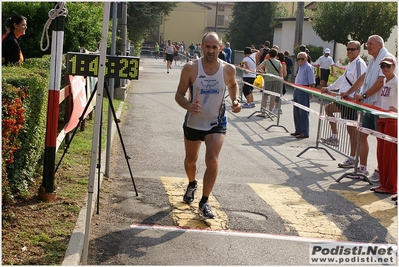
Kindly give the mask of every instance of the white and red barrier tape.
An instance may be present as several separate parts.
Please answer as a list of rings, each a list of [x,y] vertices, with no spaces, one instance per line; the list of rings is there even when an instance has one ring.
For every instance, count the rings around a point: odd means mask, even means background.
[[[265,93],[276,96],[280,97],[281,100],[291,103],[291,104],[318,116],[320,120],[321,119],[336,123],[357,127],[359,131],[396,144],[398,139],[394,137],[381,133],[377,131],[362,127],[356,121],[348,120],[322,115],[318,112],[291,100],[285,98],[279,93],[274,92],[270,91],[262,91]],[[345,102],[349,104],[372,114],[389,116],[389,117],[397,119],[397,115],[386,111],[377,107],[362,103],[348,100],[335,96],[331,93],[323,93],[323,99],[327,97],[330,101],[337,102],[338,97],[340,102]],[[321,96],[321,92],[316,89],[299,85],[285,81],[281,77],[270,74],[259,73],[248,70],[239,66],[236,66],[237,69],[244,70],[248,72],[256,74],[256,75],[269,76],[276,78],[276,80],[282,80],[285,84],[289,85],[294,88],[307,92],[311,94]],[[257,87],[249,83],[242,81],[245,84],[249,85],[258,90],[263,90],[263,88]]]

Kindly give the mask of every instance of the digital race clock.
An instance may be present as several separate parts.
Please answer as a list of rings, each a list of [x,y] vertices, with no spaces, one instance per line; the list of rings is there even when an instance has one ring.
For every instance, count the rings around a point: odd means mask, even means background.
[[[139,75],[139,57],[119,56],[111,56],[107,55],[105,63],[105,77],[108,78],[135,79],[137,80]],[[76,53],[68,52],[67,55],[67,68],[66,72],[70,75],[89,76],[98,77],[99,61],[100,54],[94,54]]]

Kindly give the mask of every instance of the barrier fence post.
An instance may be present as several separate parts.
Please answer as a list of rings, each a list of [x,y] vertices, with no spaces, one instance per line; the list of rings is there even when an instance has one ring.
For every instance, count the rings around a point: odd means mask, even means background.
[[[321,125],[321,114],[323,114],[324,107],[323,102],[324,104],[324,100],[322,97],[321,99],[319,113],[318,125],[317,127],[316,142],[316,146],[312,146],[308,147],[297,155],[298,158],[308,150],[312,148],[317,149],[317,150],[320,149],[324,150],[334,161],[335,159],[329,151],[323,147],[320,147],[318,146],[320,137]]]
[[[367,176],[361,173],[357,173],[358,165],[359,161],[360,147],[361,134],[362,134],[359,129],[359,128],[361,125],[362,120],[364,113],[363,111],[359,111],[358,114],[359,114],[358,119],[359,126],[358,129],[357,138],[356,149],[355,162],[354,171],[352,172],[346,172],[335,181],[339,182],[344,178],[358,179],[363,178],[363,180],[368,182],[371,186],[373,184],[368,178]]]
[[[280,83],[279,88],[279,101],[280,105],[278,106],[278,110],[276,115],[277,117],[277,123],[269,126],[269,127],[264,130],[268,131],[271,127],[280,127],[284,128],[287,133],[289,132],[285,126],[279,124],[280,120],[280,116],[281,112],[280,113],[281,108],[281,104],[282,100],[283,92],[284,81],[282,80],[280,80],[279,83]],[[271,97],[275,97],[273,96],[271,95]]]
[[[265,76],[267,75],[263,74],[262,75],[264,82],[263,89],[261,90],[262,96],[260,107],[259,111],[255,111],[251,114],[248,117],[248,119],[252,117],[254,114],[259,113],[265,112],[265,116],[273,121],[272,117],[270,116],[269,111],[265,108],[267,107],[263,107],[263,103],[265,98],[265,92],[267,87],[269,87],[267,80],[266,81]]]

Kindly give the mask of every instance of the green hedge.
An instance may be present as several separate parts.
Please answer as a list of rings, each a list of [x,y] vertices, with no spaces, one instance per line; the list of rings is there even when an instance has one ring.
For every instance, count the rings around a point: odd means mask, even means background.
[[[46,122],[49,79],[49,63],[50,59],[48,58],[30,59],[23,63],[23,67],[2,67],[2,92],[3,106],[6,100],[10,106],[14,103],[13,97],[19,97],[17,93],[19,89],[27,92],[22,98],[23,112],[22,116],[24,116],[23,126],[16,136],[9,137],[15,140],[7,140],[17,144],[12,163],[8,162],[6,163],[4,158],[2,159],[3,171],[5,166],[6,173],[2,175],[3,179],[2,183],[7,185],[3,190],[2,194],[3,198],[3,204],[14,194],[25,194],[34,181],[42,176],[42,170],[45,142]],[[7,114],[7,112],[3,107],[2,114],[3,137],[8,129],[4,126],[5,120],[13,114]],[[4,148],[4,136],[3,138],[3,150]]]

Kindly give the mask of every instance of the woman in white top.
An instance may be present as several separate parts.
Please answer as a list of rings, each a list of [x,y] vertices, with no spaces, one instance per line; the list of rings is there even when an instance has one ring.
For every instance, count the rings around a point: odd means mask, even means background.
[[[397,161],[397,144],[377,137],[377,158],[379,173],[380,186],[374,187],[370,189],[376,193],[393,194],[397,194],[397,170],[398,166]],[[385,76],[384,85],[379,92],[381,99],[381,108],[387,110],[392,111],[397,113],[398,101],[397,87],[398,83],[397,77],[394,72],[396,66],[396,62],[395,58],[390,56],[382,59],[380,63],[380,68]],[[397,138],[397,119],[388,116],[380,115],[378,122],[378,132],[393,137]]]
[[[250,86],[253,84],[256,77],[256,55],[258,51],[259,50],[253,49],[249,48],[251,47],[246,47],[244,50],[244,57],[240,65],[244,68],[249,70],[253,72],[244,71],[243,76],[243,81],[246,82],[243,86],[243,93],[247,101],[247,103],[242,104],[242,108],[254,108],[255,106],[253,94],[252,95],[253,90],[253,86]]]

